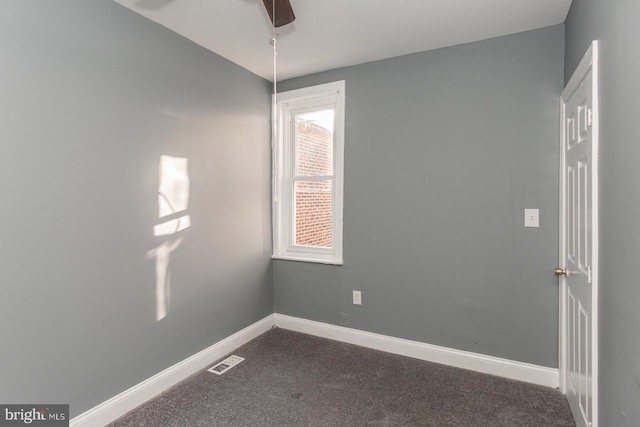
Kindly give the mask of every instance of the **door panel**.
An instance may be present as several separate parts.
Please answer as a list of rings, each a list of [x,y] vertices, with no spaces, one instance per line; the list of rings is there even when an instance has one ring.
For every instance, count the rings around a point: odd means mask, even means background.
[[[596,109],[594,103],[594,73],[592,48],[588,64],[581,63],[576,74],[570,81],[562,96],[563,105],[562,114],[564,132],[563,143],[561,192],[563,203],[562,232],[561,263],[564,267],[565,274],[561,281],[561,300],[566,305],[560,309],[564,314],[561,346],[563,350],[561,365],[564,388],[578,427],[587,427],[596,425],[597,404],[594,388],[597,384],[597,303],[597,292],[594,288],[597,283],[592,272],[597,271],[597,246],[597,204],[597,144]]]
[[[590,215],[589,203],[590,183],[590,151],[591,147],[590,128],[587,123],[588,111],[590,107],[590,90],[589,79],[585,79],[564,106],[578,120],[567,120],[567,128],[572,134],[571,127],[577,125],[577,137],[572,145],[568,145],[565,153],[566,165],[568,202],[566,224],[571,236],[568,254],[565,261],[565,268],[567,272],[566,280],[571,307],[568,311],[571,317],[567,320],[572,329],[569,333],[569,359],[573,361],[570,365],[567,396],[572,407],[578,426],[589,426],[592,418],[590,412],[589,393],[587,389],[587,379],[590,375],[589,338],[590,334],[591,290],[588,278],[588,270],[590,266],[589,249]]]

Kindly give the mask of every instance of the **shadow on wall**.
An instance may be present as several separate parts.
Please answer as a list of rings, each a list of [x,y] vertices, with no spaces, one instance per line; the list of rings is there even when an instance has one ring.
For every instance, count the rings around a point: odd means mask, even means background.
[[[188,159],[164,155],[160,157],[159,170],[160,180],[158,192],[158,201],[159,219],[165,220],[153,227],[154,236],[161,238],[161,242],[153,249],[147,252],[147,258],[156,258],[156,321],[159,321],[168,315],[170,304],[170,254],[177,249],[184,239],[183,232],[191,226],[190,217],[187,213],[189,201],[190,184],[188,172]]]

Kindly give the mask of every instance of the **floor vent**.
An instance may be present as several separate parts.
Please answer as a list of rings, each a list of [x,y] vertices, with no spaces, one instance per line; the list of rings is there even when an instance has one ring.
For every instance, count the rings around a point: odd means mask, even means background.
[[[236,365],[244,360],[244,358],[237,356],[233,355],[206,370],[218,375],[221,375]]]

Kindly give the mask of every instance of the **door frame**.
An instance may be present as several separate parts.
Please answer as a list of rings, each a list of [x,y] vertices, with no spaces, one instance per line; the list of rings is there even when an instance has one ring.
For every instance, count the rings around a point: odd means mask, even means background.
[[[594,39],[577,67],[562,93],[560,101],[561,132],[560,145],[560,186],[559,233],[559,266],[565,269],[566,251],[566,205],[567,201],[566,192],[566,147],[567,141],[565,104],[568,98],[578,87],[591,70],[592,100],[592,166],[592,178],[591,182],[592,198],[592,260],[591,271],[592,275],[591,328],[592,375],[591,382],[592,408],[592,427],[598,427],[598,351],[599,347],[598,334],[599,260],[599,167],[599,107],[598,96],[599,56],[598,41]],[[559,276],[559,353],[560,389],[563,394],[567,394],[567,342],[568,338],[567,327],[567,295],[568,291],[566,276]]]

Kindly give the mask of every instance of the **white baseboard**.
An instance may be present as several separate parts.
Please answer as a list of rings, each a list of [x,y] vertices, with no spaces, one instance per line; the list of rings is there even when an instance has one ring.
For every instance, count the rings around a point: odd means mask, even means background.
[[[111,422],[148,400],[209,365],[256,337],[270,329],[274,323],[273,315],[270,315],[261,320],[155,375],[95,407],[70,420],[70,427],[88,427],[103,426]]]
[[[276,313],[267,317],[178,363],[70,420],[70,427],[90,427],[106,425],[143,403],[193,374],[204,368],[270,329],[274,324],[281,328],[414,358],[555,388],[559,386],[559,370],[551,368],[427,344],[349,328],[293,317]]]
[[[281,328],[300,332],[383,351],[428,361],[503,377],[554,388],[559,388],[559,373],[558,369],[551,368],[490,356],[412,341],[328,324],[284,315],[275,313],[274,317],[275,325]]]

